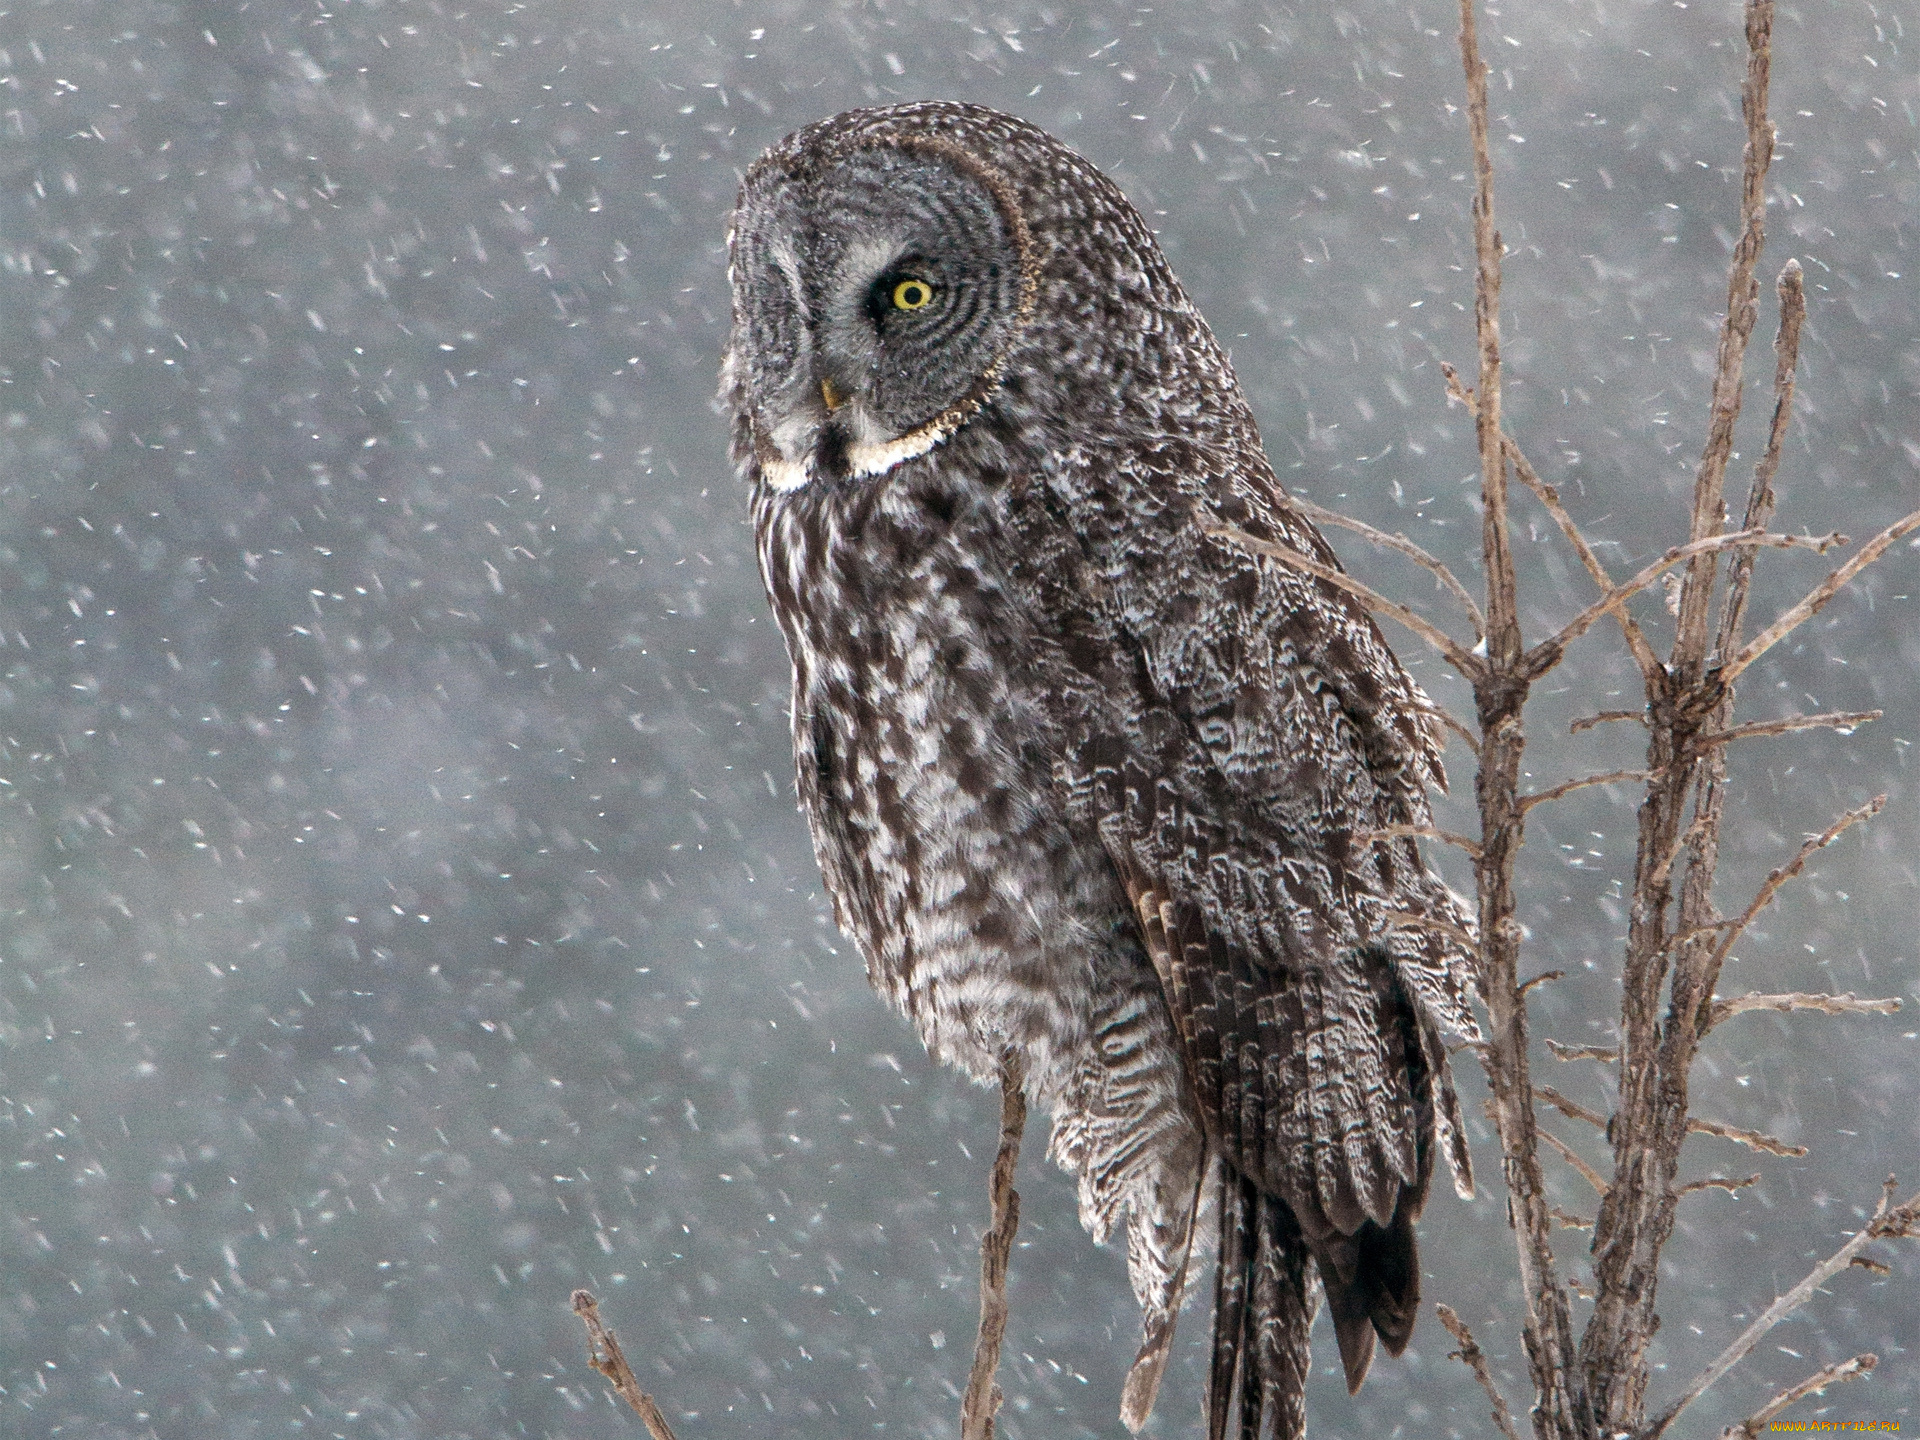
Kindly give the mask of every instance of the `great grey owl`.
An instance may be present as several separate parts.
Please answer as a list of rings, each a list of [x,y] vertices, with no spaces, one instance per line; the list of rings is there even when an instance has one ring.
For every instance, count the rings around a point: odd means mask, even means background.
[[[1130,1278],[1147,1320],[1121,1413],[1137,1429],[1153,1404],[1198,1232],[1214,1230],[1217,1257],[1209,1434],[1302,1434],[1309,1328],[1324,1290],[1351,1389],[1365,1377],[1376,1337],[1397,1355],[1414,1328],[1420,1283],[1414,1231],[1439,1150],[1468,1194],[1468,1157],[1440,1032],[1475,1038],[1468,917],[1410,840],[1370,832],[1431,824],[1427,787],[1443,783],[1439,716],[1361,608],[1334,585],[1245,549],[1224,528],[1338,563],[1277,482],[1225,356],[1122,191],[1076,153],[1028,123],[973,105],[922,103],[851,112],[797,131],[751,166],[731,224],[733,328],[722,381],[736,465],[749,484],[762,576],[793,664],[792,723],[799,792],[840,926],[857,942],[873,985],[910,1019],[931,1054],[986,1083],[1017,1046],[1032,1101],[1052,1114],[1051,1155],[1078,1179],[1082,1223],[1101,1240],[1125,1222]]]

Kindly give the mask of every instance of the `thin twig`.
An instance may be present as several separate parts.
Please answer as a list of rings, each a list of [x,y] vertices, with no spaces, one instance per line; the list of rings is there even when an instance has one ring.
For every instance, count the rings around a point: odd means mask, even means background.
[[[1770,872],[1752,901],[1742,915],[1727,928],[1713,955],[1709,973],[1717,976],[1733,946],[1751,923],[1786,883],[1801,873],[1811,856],[1832,843],[1853,826],[1879,813],[1889,798],[1884,792],[1871,801],[1846,813],[1819,835],[1807,840],[1789,863]],[[1712,1022],[1710,1011],[1699,1018],[1708,1029]]]
[[[1899,998],[1859,999],[1851,991],[1843,995],[1793,992],[1772,994],[1753,993],[1729,999],[1714,997],[1709,1022],[1710,1029],[1737,1014],[1764,1009],[1783,1013],[1802,1010],[1816,1011],[1830,1015],[1857,1013],[1891,1014],[1901,1009],[1904,1002]]]
[[[1593,1220],[1558,1206],[1551,1206],[1550,1213],[1565,1229],[1582,1230],[1591,1230],[1594,1226]]]
[[[1758,1183],[1761,1177],[1757,1174],[1748,1177],[1738,1178],[1719,1176],[1709,1176],[1688,1182],[1676,1188],[1676,1196],[1701,1192],[1708,1189],[1721,1189],[1731,1193]]]
[[[1369,844],[1376,841],[1400,838],[1433,839],[1457,846],[1476,859],[1482,854],[1479,843],[1458,833],[1427,826],[1396,824],[1372,829],[1353,832],[1352,840],[1359,844]]]
[[[1862,570],[1875,561],[1896,541],[1920,527],[1920,510],[1916,510],[1883,530],[1846,562],[1834,570],[1822,583],[1747,644],[1736,657],[1720,669],[1718,678],[1722,686],[1729,684],[1789,633],[1817,613]]]
[[[1617,1063],[1620,1054],[1617,1047],[1582,1045],[1568,1045],[1548,1037],[1544,1042],[1551,1053],[1559,1060],[1568,1061],[1588,1059],[1608,1063]]]
[[[1595,582],[1604,591],[1613,589],[1614,581],[1564,506],[1556,488],[1542,480],[1515,440],[1503,432],[1502,438],[1506,456],[1516,473],[1547,509]],[[1615,612],[1629,647],[1645,678],[1650,681],[1658,672],[1659,663],[1641,628],[1627,611]],[[1462,404],[1470,414],[1477,416],[1478,404],[1475,393],[1463,384],[1452,366],[1442,360],[1441,368],[1451,398]]]
[[[1774,720],[1749,722],[1703,736],[1696,743],[1701,750],[1740,739],[1775,735],[1817,728],[1833,728],[1846,735],[1858,726],[1876,721],[1885,713],[1877,709],[1863,712],[1834,712],[1786,717]]]
[[[1429,697],[1429,705],[1432,713],[1441,721],[1442,725],[1462,739],[1472,753],[1478,758],[1480,751],[1479,738],[1463,723],[1443,708],[1433,703]]]
[[[1584,1121],[1603,1131],[1609,1129],[1607,1117],[1567,1097],[1553,1087],[1545,1085],[1536,1085],[1533,1090],[1536,1096],[1550,1104],[1570,1118]]]
[[[962,1401],[961,1440],[993,1440],[995,1415],[1004,1397],[995,1377],[1008,1321],[1006,1290],[1010,1255],[1019,1220],[1019,1195],[1013,1183],[1026,1116],[1023,1059],[1011,1048],[1003,1055],[1001,1067],[1002,1103],[999,1147],[991,1174],[991,1225],[981,1241],[981,1288],[979,1329],[968,1384]]]
[[[1721,1440],[1757,1440],[1763,1430],[1777,1415],[1807,1396],[1822,1393],[1831,1385],[1864,1376],[1878,1365],[1878,1355],[1868,1352],[1825,1367],[1814,1375],[1782,1392],[1747,1420],[1729,1427],[1722,1432]]]
[[[1551,970],[1535,975],[1524,982],[1517,988],[1517,994],[1524,997],[1534,989],[1542,985],[1565,978],[1566,972],[1561,970]]]
[[[1591,786],[1609,784],[1627,780],[1642,781],[1655,778],[1655,772],[1640,770],[1622,770],[1584,777],[1559,784],[1546,790],[1518,796],[1517,802],[1523,810],[1529,810],[1537,805],[1558,799],[1574,791]]]
[[[1318,505],[1296,493],[1286,496],[1289,505],[1323,526],[1336,526],[1360,535],[1374,545],[1401,553],[1432,573],[1439,582],[1452,593],[1466,611],[1477,640],[1485,635],[1484,616],[1470,594],[1447,566],[1402,533],[1391,534],[1351,517]]]
[[[1437,1304],[1436,1311],[1443,1325],[1450,1333],[1460,1348],[1451,1355],[1469,1366],[1491,1403],[1493,1419],[1506,1440],[1519,1440],[1510,1412],[1494,1381],[1484,1353],[1476,1343],[1465,1323],[1452,1308],[1444,1304]]]
[[[1800,537],[1754,530],[1708,537],[1670,548],[1660,557],[1579,613],[1555,634],[1536,643],[1524,658],[1525,671],[1535,679],[1556,666],[1565,649],[1607,614],[1656,582],[1672,566],[1701,555],[1745,545],[1775,548],[1803,547],[1819,549],[1829,543],[1844,543],[1844,537]],[[1920,526],[1920,512],[1915,512],[1915,524]]]
[[[1608,1184],[1595,1168],[1556,1135],[1552,1132],[1543,1128],[1539,1132],[1540,1136],[1551,1146],[1579,1173],[1585,1178],[1599,1196],[1604,1198],[1609,1188]]]
[[[1613,587],[1612,579],[1564,507],[1556,488],[1541,479],[1509,437],[1508,454],[1516,472],[1556,522],[1595,582],[1604,590]],[[1624,609],[1615,612],[1630,651],[1646,680],[1659,673],[1659,662],[1643,631],[1631,614]]]
[[[1776,367],[1773,410],[1766,449],[1756,466],[1742,528],[1747,529],[1770,525],[1775,507],[1774,479],[1790,417],[1795,386],[1800,333],[1805,315],[1804,287],[1799,262],[1789,259],[1776,284],[1781,312],[1775,341]],[[1724,657],[1737,641],[1743,629],[1756,553],[1742,548],[1730,559],[1716,652]]]
[[[1519,658],[1522,649],[1517,609],[1517,592],[1510,543],[1501,389],[1500,312],[1502,240],[1495,226],[1493,176],[1488,134],[1487,69],[1479,53],[1473,0],[1460,0],[1462,57],[1467,87],[1469,124],[1476,183],[1472,207],[1476,260],[1475,316],[1478,351],[1478,389],[1474,414],[1482,484],[1483,555],[1487,580],[1487,652],[1494,668],[1510,666]]]
[[[1723,1122],[1691,1116],[1687,1120],[1688,1133],[1709,1134],[1734,1141],[1749,1148],[1784,1158],[1801,1158],[1809,1153],[1806,1147],[1787,1143],[1764,1133],[1728,1125]]]
[[[600,1318],[596,1296],[584,1289],[576,1289],[571,1296],[572,1309],[582,1318],[588,1334],[590,1350],[589,1366],[608,1380],[617,1392],[641,1418],[653,1440],[676,1440],[671,1427],[656,1403],[641,1387],[613,1332]]]
[[[1783,1296],[1779,1297],[1718,1357],[1695,1378],[1666,1412],[1642,1429],[1635,1440],[1658,1440],[1682,1411],[1749,1353],[1758,1341],[1788,1315],[1805,1303],[1821,1285],[1841,1270],[1873,1239],[1911,1234],[1920,1212],[1920,1193],[1895,1209],[1889,1209],[1895,1183],[1890,1175],[1872,1219],[1831,1256]]]
[[[1726,309],[1721,327],[1711,396],[1708,432],[1696,473],[1689,538],[1696,541],[1721,532],[1725,519],[1724,478],[1741,407],[1743,363],[1758,312],[1759,287],[1754,273],[1764,242],[1765,184],[1776,137],[1767,112],[1770,77],[1773,6],[1769,0],[1746,6],[1747,66],[1742,98],[1747,134],[1743,157],[1742,225],[1729,268]],[[1689,563],[1681,588],[1671,669],[1687,687],[1696,682],[1708,650],[1708,619],[1718,561],[1703,554]]]
[[[1645,712],[1641,710],[1611,710],[1600,712],[1594,715],[1578,718],[1569,724],[1569,734],[1577,734],[1602,724],[1615,721],[1630,720],[1645,723]]]
[[[1366,608],[1391,617],[1425,639],[1471,680],[1484,671],[1484,662],[1423,617],[1407,607],[1389,599],[1344,572],[1284,545],[1261,540],[1239,529],[1214,522],[1201,522],[1201,530],[1206,534],[1320,578],[1360,600]]]

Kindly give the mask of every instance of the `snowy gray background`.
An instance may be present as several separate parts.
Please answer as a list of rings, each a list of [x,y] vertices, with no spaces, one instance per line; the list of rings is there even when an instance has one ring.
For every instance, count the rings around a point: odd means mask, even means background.
[[[637,1436],[586,1366],[569,1290],[591,1285],[684,1435],[951,1435],[968,1353],[996,1098],[931,1069],[830,924],[791,792],[782,656],[711,399],[728,310],[722,240],[739,169],[795,125],[859,103],[948,95],[1010,108],[1063,135],[1125,184],[1234,356],[1286,483],[1472,564],[1471,427],[1444,403],[1438,359],[1471,365],[1467,155],[1453,5],[795,4],[0,0],[0,1434],[11,1436]],[[1553,0],[1490,15],[1513,429],[1622,572],[1680,535],[1737,196],[1739,17],[1727,0]],[[1801,404],[1782,474],[1784,525],[1864,534],[1920,503],[1920,163],[1913,4],[1804,0],[1781,12],[1775,112],[1783,127],[1764,273],[1800,255],[1811,299]],[[1888,813],[1836,847],[1744,943],[1723,987],[1916,995],[1915,551],[1903,547],[1744,686],[1746,716],[1881,705],[1889,719],[1854,736],[1754,741],[1738,753],[1726,905],[1841,809],[1888,789]],[[1687,1174],[1763,1172],[1757,1190],[1686,1200],[1665,1283],[1659,1400],[1854,1225],[1888,1170],[1920,1183],[1913,1010],[1892,1019],[1746,1016],[1713,1037],[1698,1073],[1702,1110],[1812,1146],[1800,1162],[1694,1141]],[[1036,1122],[1029,1136],[1004,1427],[1009,1436],[1109,1436],[1137,1325],[1119,1254],[1087,1243]],[[1525,857],[1531,968],[1573,972],[1539,994],[1541,1033],[1594,1042],[1613,998],[1634,795],[1621,787],[1537,812]],[[1912,1418],[1920,1398],[1920,1255],[1908,1246],[1888,1277],[1846,1273],[1696,1412],[1703,1435],[1822,1363],[1873,1348],[1879,1373],[1827,1397],[1828,1418]],[[1523,1407],[1515,1283],[1490,1132],[1476,1120],[1483,1198],[1436,1197],[1423,1230],[1431,1291],[1466,1314]],[[1353,1402],[1330,1372],[1311,1396],[1318,1435],[1484,1435],[1486,1408],[1432,1317]],[[1531,729],[1539,782],[1637,762],[1636,726],[1565,736],[1573,716],[1635,701],[1616,635],[1597,630],[1541,697]],[[1526,499],[1521,500],[1534,633],[1592,592]],[[1153,1433],[1192,1433],[1207,1320],[1195,1309]],[[1755,614],[1767,617],[1826,568],[1802,554],[1767,558]],[[1359,571],[1445,616],[1427,578],[1335,537]],[[1587,1063],[1544,1077],[1604,1108],[1606,1075]],[[1463,689],[1396,635],[1438,697],[1466,713]],[[1766,405],[1753,387],[1736,480],[1742,491]],[[1559,1203],[1591,1214],[1584,1183],[1548,1159]],[[1599,1161],[1598,1135],[1548,1121]]]

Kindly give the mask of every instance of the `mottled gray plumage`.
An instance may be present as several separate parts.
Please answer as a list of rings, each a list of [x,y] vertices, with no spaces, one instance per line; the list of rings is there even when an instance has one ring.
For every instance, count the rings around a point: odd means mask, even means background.
[[[1122,1221],[1147,1334],[1122,1403],[1136,1428],[1152,1406],[1203,1209],[1219,1220],[1210,1434],[1300,1434],[1316,1280],[1327,1295],[1350,1386],[1364,1378],[1376,1334],[1397,1354],[1413,1327],[1420,1283],[1412,1228],[1440,1150],[1465,1194],[1469,1169],[1440,1032],[1472,1037],[1470,960],[1456,939],[1472,922],[1408,840],[1364,839],[1379,826],[1429,824],[1428,786],[1444,782],[1438,717],[1365,613],[1337,588],[1205,532],[1211,522],[1338,563],[1278,485],[1225,357],[1122,192],[1083,159],[1025,122],[973,106],[927,103],[853,112],[797,131],[745,177],[730,242],[735,324],[723,376],[737,466],[749,481],[763,577],[794,666],[793,722],[799,791],[840,925],[858,942],[874,986],[909,1017],[932,1055],[991,1082],[1008,1045],[1025,1053],[1030,1098],[1052,1114],[1052,1155],[1078,1179],[1083,1223],[1102,1240]]]

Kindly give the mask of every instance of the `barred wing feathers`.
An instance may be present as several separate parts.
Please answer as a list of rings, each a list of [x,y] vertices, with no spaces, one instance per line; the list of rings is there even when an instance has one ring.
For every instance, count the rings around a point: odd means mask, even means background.
[[[1378,1339],[1397,1354],[1411,1335],[1420,1291],[1413,1223],[1424,1204],[1438,1147],[1465,1194],[1472,1181],[1439,1029],[1473,1037],[1471,958],[1427,917],[1464,932],[1472,923],[1409,841],[1367,841],[1359,833],[1391,824],[1430,824],[1425,787],[1443,779],[1431,708],[1365,614],[1336,588],[1207,538],[1197,522],[1204,514],[1332,562],[1331,550],[1307,522],[1285,509],[1276,484],[1253,485],[1194,446],[1169,445],[1127,462],[1062,467],[1013,508],[1029,555],[1047,560],[1024,577],[1043,632],[1057,637],[1080,682],[1062,686],[1070,743],[1063,776],[1076,808],[1098,831],[1132,902],[1173,1019],[1210,1145],[1223,1162],[1210,1434],[1223,1437],[1236,1414],[1248,1433],[1300,1434],[1315,1271],[1325,1289],[1350,1387],[1358,1388]],[[1139,1366],[1158,1371],[1152,1329]]]

